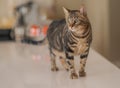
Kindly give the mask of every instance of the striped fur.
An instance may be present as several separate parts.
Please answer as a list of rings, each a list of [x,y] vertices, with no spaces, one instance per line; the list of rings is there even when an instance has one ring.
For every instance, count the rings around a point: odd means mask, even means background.
[[[59,56],[62,64],[65,68],[67,70],[69,69],[71,73],[71,79],[78,78],[78,74],[77,76],[74,66],[74,56],[79,55],[80,55],[80,65],[79,76],[85,76],[85,70],[84,70],[87,58],[89,51],[90,45],[92,41],[92,33],[91,26],[89,21],[85,10],[84,7],[81,7],[80,10],[71,10],[64,8],[63,8],[65,15],[65,19],[54,21],[53,21],[49,27],[48,31],[47,32],[47,37],[49,45],[50,52],[51,58],[51,69],[52,71],[56,71],[59,69],[57,68],[55,60],[56,56]]]

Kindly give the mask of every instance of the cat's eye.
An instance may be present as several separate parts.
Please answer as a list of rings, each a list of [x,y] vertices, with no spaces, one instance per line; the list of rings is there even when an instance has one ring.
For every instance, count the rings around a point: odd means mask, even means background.
[[[80,23],[77,19],[74,23],[76,25],[78,25]]]

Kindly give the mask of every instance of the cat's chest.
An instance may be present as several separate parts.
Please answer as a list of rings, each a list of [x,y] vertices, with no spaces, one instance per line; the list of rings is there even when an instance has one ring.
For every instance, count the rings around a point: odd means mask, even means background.
[[[84,41],[82,40],[80,40],[74,44],[70,44],[68,43],[69,48],[73,51],[72,54],[74,55],[78,55],[83,53],[87,50],[88,46],[88,42],[87,44],[84,39]]]
[[[81,42],[78,42],[76,47],[74,51],[76,51],[73,53],[77,54],[80,54],[85,52],[85,51],[88,47],[87,48],[88,44],[80,41]]]

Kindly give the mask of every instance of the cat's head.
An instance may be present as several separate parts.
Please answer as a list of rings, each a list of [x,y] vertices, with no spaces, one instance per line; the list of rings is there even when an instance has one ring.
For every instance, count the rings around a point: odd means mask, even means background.
[[[89,22],[88,17],[87,19],[87,14],[85,8],[83,6],[78,10],[70,10],[66,8],[63,7],[64,12],[66,21],[68,26],[69,30],[73,31],[77,31],[81,30],[85,31],[84,30],[87,26]]]

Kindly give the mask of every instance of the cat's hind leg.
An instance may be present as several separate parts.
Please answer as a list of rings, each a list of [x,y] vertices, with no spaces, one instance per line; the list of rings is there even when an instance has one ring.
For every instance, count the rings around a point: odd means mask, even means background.
[[[55,55],[51,52],[50,51],[51,61],[51,71],[58,71],[59,70],[57,66],[56,65],[56,55]]]
[[[64,57],[60,56],[59,59],[60,57],[60,61],[63,67],[68,71],[69,71],[69,67],[67,63],[66,64],[66,59]]]
[[[69,54],[66,54],[66,58],[68,59],[66,59],[69,66],[70,74],[71,79],[77,79],[78,77],[78,76],[75,70],[74,63],[74,56],[69,56]]]

